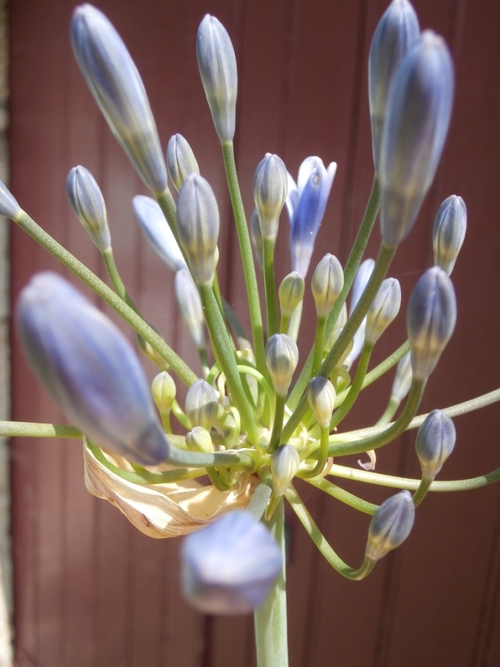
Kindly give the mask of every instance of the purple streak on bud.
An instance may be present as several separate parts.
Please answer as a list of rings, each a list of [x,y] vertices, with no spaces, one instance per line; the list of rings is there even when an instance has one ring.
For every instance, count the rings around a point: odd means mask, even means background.
[[[465,238],[467,223],[467,209],[464,201],[460,196],[452,195],[443,201],[438,210],[434,224],[433,231],[433,242],[434,258],[435,264],[441,268],[450,276],[452,272],[457,258]]]
[[[198,30],[196,44],[197,59],[201,78],[217,134],[221,142],[233,141],[235,129],[237,89],[238,85],[237,64],[233,46],[228,33],[218,19],[207,14],[202,21]]]
[[[453,422],[450,417],[440,410],[434,410],[427,416],[418,432],[415,446],[418,457],[421,464],[423,478],[429,480],[433,480],[440,471],[444,463],[453,451],[456,439],[456,431]]]
[[[146,377],[131,346],[115,325],[98,310],[69,283],[54,273],[46,272],[36,275],[22,292],[19,300],[17,316],[22,343],[31,366],[40,381],[56,401],[69,420],[105,451],[117,454],[143,465],[155,465],[166,459],[168,452],[168,442],[158,421]]]
[[[140,226],[150,245],[153,249],[171,270],[175,272],[181,269],[186,269],[187,267],[179,247],[167,221],[158,203],[152,198],[142,195],[138,195],[133,198],[132,202],[135,214]]]
[[[405,541],[409,534],[413,525],[415,513],[413,501],[411,495],[408,491],[402,491],[384,501],[376,511],[371,520],[366,549],[366,557],[373,561],[377,561]]]
[[[167,167],[169,176],[177,191],[179,192],[186,178],[192,173],[200,173],[199,167],[194,154],[187,140],[180,134],[175,134],[170,139],[167,146]]]
[[[176,298],[183,321],[191,337],[197,348],[201,348],[205,346],[204,322],[203,310],[199,294],[195,284],[188,270],[186,269],[180,269],[176,274],[174,284]]]
[[[407,316],[407,328],[411,351],[411,361],[413,377],[417,380],[426,380],[435,367],[454,330],[457,313],[454,289],[451,281],[444,271],[438,267],[433,267],[425,272],[416,285],[409,301]]]
[[[264,602],[282,567],[281,553],[278,545],[265,526],[254,518],[248,511],[239,511],[226,514],[207,527],[190,535],[185,539],[182,549],[182,582],[184,595],[195,608],[204,613],[228,615],[250,613]]]
[[[292,270],[297,271],[305,278],[307,274],[316,237],[323,218],[336,171],[337,165],[332,161],[325,170],[323,162],[319,157],[312,156],[305,159],[299,170],[298,184],[289,176],[289,187],[286,205],[290,220],[290,245]]]
[[[294,340],[286,334],[275,334],[267,341],[266,350],[266,363],[276,394],[283,397],[287,395],[289,387],[291,383],[293,375],[298,363],[299,354],[297,346]]]
[[[398,69],[390,90],[381,143],[379,171],[382,237],[388,247],[394,248],[406,237],[414,223],[424,198],[433,180],[441,155],[448,130],[452,108],[454,84],[453,63],[448,49],[443,39],[431,31],[425,31],[408,53]]]
[[[4,183],[0,179],[0,215],[2,215],[13,220],[15,220],[22,212],[22,210],[18,203]]]
[[[73,14],[71,29],[71,35],[74,53],[87,84],[117,141],[122,147],[145,184],[156,194],[162,194],[167,187],[167,175],[166,168],[156,126],[143,83],[135,65],[125,45],[113,26],[104,14],[90,4],[77,6]]]
[[[378,172],[380,156],[380,145],[389,91],[396,72],[405,55],[420,35],[418,18],[409,0],[393,0],[381,18],[374,33],[371,45],[369,59],[369,93],[373,154],[375,167]]]
[[[105,202],[101,191],[91,172],[81,166],[76,166],[69,172],[66,183],[68,198],[75,213],[79,220],[91,237],[94,243],[101,252],[111,248],[111,241],[107,218]]]
[[[218,401],[216,392],[210,384],[203,379],[199,379],[190,387],[187,393],[185,403],[185,412],[192,426],[201,426],[208,430],[212,427],[217,417],[218,409]]]

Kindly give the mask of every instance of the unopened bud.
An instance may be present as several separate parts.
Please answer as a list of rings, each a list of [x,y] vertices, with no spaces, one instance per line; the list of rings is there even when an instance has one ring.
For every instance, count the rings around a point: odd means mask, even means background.
[[[22,210],[18,203],[4,183],[0,179],[0,215],[2,215],[15,221],[22,212]]]
[[[234,136],[238,79],[236,58],[230,37],[223,25],[214,17],[207,14],[202,21],[198,30],[196,44],[197,59],[201,78],[216,130],[221,142],[232,141]]]
[[[344,285],[344,276],[342,267],[338,259],[333,254],[326,254],[319,262],[314,272],[311,282],[311,288],[315,302],[318,317],[327,317],[332,309],[342,290]]]
[[[107,218],[105,202],[101,191],[91,172],[81,166],[76,166],[69,172],[66,183],[68,197],[71,205],[77,217],[89,234],[97,248],[102,252],[111,247],[111,241]]]
[[[281,312],[282,316],[286,317],[290,317],[303,298],[305,290],[305,284],[304,279],[300,273],[293,271],[284,278],[279,287],[279,296]]]
[[[418,380],[425,380],[434,369],[453,332],[456,321],[456,300],[453,286],[450,279],[443,270],[438,267],[433,267],[425,272],[416,285],[409,301],[407,317],[407,328],[411,351],[411,361],[413,377]]]
[[[398,280],[393,278],[388,278],[383,281],[373,301],[367,314],[365,333],[365,341],[373,346],[388,326],[395,318],[399,312],[401,301],[401,288]]]
[[[186,178],[192,173],[200,173],[199,167],[193,152],[188,142],[182,135],[177,133],[171,137],[168,143],[166,156],[167,158],[167,168],[169,176],[177,191],[179,192]]]
[[[429,480],[433,480],[441,469],[444,463],[453,451],[456,439],[456,431],[452,419],[442,411],[438,410],[434,410],[427,416],[418,432],[415,447],[422,469],[422,473],[423,479]]]
[[[295,476],[300,466],[300,457],[295,447],[287,444],[283,444],[277,448],[273,454],[271,464],[273,491],[276,496],[282,496],[290,483]]]
[[[257,260],[260,267],[262,267],[264,263],[263,258],[263,240],[262,233],[258,211],[255,207],[252,213],[251,224],[251,237],[252,243]]]
[[[286,397],[293,375],[298,363],[298,349],[294,340],[286,334],[274,334],[268,341],[266,347],[266,363],[276,394],[282,397]]]
[[[185,437],[186,445],[189,450],[204,453],[213,453],[213,444],[212,439],[208,430],[201,426],[195,426],[191,431],[187,433]]]
[[[176,395],[176,387],[175,382],[169,373],[163,370],[161,373],[157,374],[153,380],[151,388],[153,398],[161,415],[169,414]]]
[[[256,169],[253,181],[253,194],[255,205],[258,211],[263,238],[267,240],[275,240],[278,233],[279,219],[288,193],[287,172],[284,162],[276,155],[268,153],[258,165]]]
[[[325,377],[318,376],[309,381],[307,397],[309,404],[320,427],[327,428],[330,423],[335,405],[336,393],[332,383]]]
[[[204,318],[202,305],[198,290],[195,285],[190,273],[187,269],[181,269],[176,274],[174,283],[175,295],[183,321],[193,341],[198,349],[205,346]]]
[[[413,525],[415,512],[412,498],[410,492],[405,490],[398,493],[382,503],[373,516],[370,524],[366,549],[366,557],[372,561],[377,561],[401,544],[408,536]]]
[[[467,223],[467,211],[465,203],[461,197],[452,195],[443,201],[438,210],[434,224],[433,231],[433,238],[434,260],[435,264],[441,268],[450,276],[460,250],[465,238]]]
[[[150,197],[139,195],[134,197],[132,201],[134,212],[141,228],[149,243],[152,248],[170,269],[175,272],[183,268],[187,268],[181,251],[166,219],[158,203]]]
[[[392,385],[391,396],[401,402],[409,392],[412,380],[411,357],[410,351],[399,360],[395,377]]]
[[[202,426],[209,431],[217,418],[218,408],[218,404],[217,395],[212,386],[202,379],[198,379],[189,389],[186,396],[185,405],[185,411],[190,423],[194,426]]]

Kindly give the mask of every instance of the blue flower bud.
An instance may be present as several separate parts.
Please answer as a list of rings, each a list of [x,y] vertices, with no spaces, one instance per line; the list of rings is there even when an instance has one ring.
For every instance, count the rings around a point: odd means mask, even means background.
[[[264,602],[282,567],[282,560],[280,548],[265,526],[257,520],[246,510],[227,513],[205,528],[188,536],[183,543],[182,552],[182,584],[185,597],[195,608],[204,613],[215,614],[233,614],[250,613]]]
[[[253,197],[259,216],[263,239],[276,240],[278,234],[279,218],[287,197],[288,190],[287,171],[284,163],[277,155],[269,154],[257,165],[253,181]]]
[[[0,215],[2,215],[15,221],[22,212],[22,210],[18,203],[4,183],[0,179]]]
[[[411,361],[413,377],[418,380],[425,380],[434,369],[441,355],[453,332],[456,321],[456,300],[453,286],[450,279],[443,270],[438,267],[433,267],[425,272],[416,285],[409,301],[407,317],[407,328],[411,351]]]
[[[336,171],[337,165],[332,162],[326,169],[320,157],[312,156],[303,161],[299,170],[298,184],[297,185],[289,175],[289,190],[286,202],[290,223],[290,246],[292,266],[292,270],[297,271],[306,277],[317,233],[321,224]]]
[[[298,363],[298,349],[294,340],[286,334],[276,334],[270,337],[266,346],[266,363],[275,391],[278,396],[285,397],[287,393],[292,380],[293,375]]]
[[[201,78],[216,130],[221,143],[233,140],[235,129],[236,105],[238,81],[236,58],[231,40],[224,26],[214,17],[207,14],[202,21],[198,30],[196,44],[197,59]]]
[[[278,291],[282,316],[287,317],[291,317],[292,314],[302,300],[305,292],[305,284],[303,276],[297,272],[292,272],[286,276],[281,283]]]
[[[311,282],[311,287],[316,307],[318,317],[327,317],[332,309],[342,290],[344,285],[344,276],[342,267],[338,259],[333,255],[328,253],[319,262],[314,272]]]
[[[198,291],[190,274],[187,269],[181,269],[176,273],[174,285],[176,298],[183,321],[191,337],[197,348],[205,347],[204,320],[203,309]]]
[[[398,280],[393,278],[388,278],[383,281],[376,296],[373,301],[367,314],[365,333],[365,341],[373,346],[388,326],[395,318],[399,312],[401,301],[401,288]]]
[[[276,449],[272,456],[271,465],[272,479],[273,489],[275,496],[282,496],[285,492],[290,483],[298,471],[300,466],[300,457],[296,449],[292,445],[284,444]]]
[[[36,275],[21,293],[18,306],[18,324],[23,345],[30,364],[38,378],[56,401],[69,420],[105,451],[119,455],[143,465],[154,465],[164,460],[168,453],[168,442],[158,421],[146,377],[131,346],[115,325],[98,310],[70,284],[56,274],[46,272]]]
[[[369,95],[373,153],[375,168],[378,172],[380,155],[380,145],[389,91],[396,72],[405,55],[420,35],[418,18],[409,0],[393,0],[379,21],[372,40],[369,57]]]
[[[255,207],[252,213],[251,224],[251,237],[252,243],[257,260],[260,267],[262,267],[264,263],[263,258],[263,240],[262,233],[258,211]]]
[[[335,405],[336,395],[335,389],[329,379],[321,376],[317,376],[310,381],[308,385],[307,399],[310,406],[319,425],[323,428],[327,428],[330,423]]]
[[[122,147],[145,184],[156,194],[163,193],[167,186],[167,175],[166,168],[156,126],[144,86],[136,67],[121,38],[104,14],[90,4],[84,4],[76,8],[73,15],[71,30],[73,49],[81,71],[115,138]]]
[[[166,264],[175,272],[181,269],[187,268],[184,258],[167,221],[158,203],[153,199],[149,197],[141,195],[136,195],[132,201],[135,215],[146,238],[153,249]]]
[[[190,387],[187,393],[185,403],[185,412],[192,426],[201,426],[208,430],[212,427],[217,417],[218,409],[218,402],[217,395],[212,386],[203,379],[199,379]]]
[[[365,289],[375,265],[375,261],[369,257],[361,263],[355,277],[352,288],[350,306],[350,315],[353,312],[361,296]],[[349,353],[346,357],[346,365],[348,369],[350,368],[359,355],[364,345],[366,324],[366,316],[354,336],[351,349]]]
[[[408,537],[414,522],[415,511],[411,494],[405,490],[389,498],[380,505],[373,516],[370,524],[366,549],[366,557],[372,561],[377,561],[399,545]]]
[[[69,172],[66,183],[68,197],[71,205],[76,215],[91,237],[94,243],[101,252],[111,248],[111,241],[107,218],[105,202],[101,191],[91,172],[81,166],[76,166]]]
[[[456,431],[452,419],[442,411],[438,410],[434,410],[427,416],[418,432],[415,447],[422,469],[422,473],[423,479],[432,481],[440,471],[444,463],[453,451],[456,439]]]
[[[465,203],[461,197],[452,195],[443,201],[438,210],[434,224],[433,231],[433,238],[434,260],[435,264],[441,268],[450,276],[453,269],[460,250],[465,238],[467,222],[467,211]]]
[[[411,357],[410,351],[403,356],[398,363],[396,372],[391,391],[391,396],[401,402],[409,392],[412,380]]]
[[[167,146],[167,165],[168,173],[177,191],[179,192],[186,178],[192,173],[200,173],[199,167],[193,152],[187,140],[180,134],[175,134],[170,139]]]
[[[431,184],[438,165],[448,130],[452,108],[454,81],[453,65],[449,51],[443,39],[430,31],[425,31],[408,53],[398,69],[390,90],[381,142],[379,171],[382,237],[388,247],[394,248],[406,237],[414,223],[424,198]]]
[[[219,232],[219,212],[215,196],[210,186],[206,180],[197,174],[191,174],[185,181],[179,195],[177,206],[177,221],[180,240],[189,260],[191,270],[194,280],[199,284],[210,284],[213,280],[216,264],[216,251]]]

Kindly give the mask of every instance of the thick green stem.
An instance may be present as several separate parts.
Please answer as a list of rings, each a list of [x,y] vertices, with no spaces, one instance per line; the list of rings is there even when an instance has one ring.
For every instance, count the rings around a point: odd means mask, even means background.
[[[269,449],[270,453],[274,452],[280,444],[286,400],[285,396],[276,395],[275,410],[273,428],[270,440]]]
[[[76,275],[86,284],[104,301],[116,311],[134,330],[144,338],[171,367],[172,369],[185,384],[189,386],[197,380],[197,376],[157,333],[128,305],[87,267],[56,241],[23,211],[15,221],[18,225],[36,241]]]
[[[325,341],[327,318],[318,316],[317,318],[314,348],[313,361],[311,369],[311,377],[315,377],[321,365]]]
[[[284,513],[283,499],[267,525],[281,548],[282,560],[282,570],[267,599],[254,613],[254,620],[256,641],[257,667],[288,667],[287,615],[286,608],[285,548]]]
[[[258,287],[249,233],[237,176],[233,143],[229,141],[222,143],[222,150],[228,185],[237,231],[249,305],[253,342],[257,367],[266,376],[264,337]]]
[[[274,259],[275,239],[263,239],[264,266],[263,268],[265,292],[267,326],[267,334],[268,338],[277,333],[278,333],[278,310],[276,290],[274,266]]]

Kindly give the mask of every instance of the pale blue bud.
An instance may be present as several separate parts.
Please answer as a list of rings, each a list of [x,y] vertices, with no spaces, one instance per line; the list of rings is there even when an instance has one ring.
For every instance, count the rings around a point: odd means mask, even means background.
[[[292,445],[284,444],[276,449],[272,456],[271,467],[273,491],[276,496],[282,496],[300,468],[300,457],[296,449]]]
[[[192,173],[200,173],[199,167],[194,154],[188,142],[182,135],[177,133],[171,137],[168,143],[166,156],[168,173],[177,191],[179,192],[186,178]]]
[[[208,430],[212,427],[217,417],[218,409],[218,402],[217,395],[212,386],[203,379],[199,379],[190,387],[187,393],[185,403],[185,412],[192,426],[201,426]]]
[[[105,202],[101,191],[91,172],[81,166],[76,166],[69,172],[66,183],[68,197],[71,205],[76,215],[91,237],[94,243],[101,252],[111,248],[111,241],[107,218]]]
[[[204,613],[228,615],[246,613],[250,613],[264,602],[282,567],[282,560],[280,548],[265,526],[257,520],[247,511],[235,511],[224,515],[202,530],[193,533],[185,539],[182,549],[182,586],[185,597],[195,608]]]
[[[276,334],[270,337],[266,346],[266,363],[276,394],[282,397],[286,397],[295,370],[297,366],[299,354],[297,346],[294,340],[286,334]]]
[[[13,220],[15,220],[22,212],[22,210],[18,203],[4,183],[0,179],[0,215],[2,215]]]
[[[310,406],[318,423],[323,429],[329,426],[335,406],[336,394],[335,388],[328,378],[320,376],[311,379],[308,385],[307,399]]]
[[[372,561],[377,561],[405,541],[409,534],[413,525],[415,513],[413,501],[410,492],[405,490],[398,493],[382,503],[373,516],[370,524],[366,549],[366,557]]]
[[[409,392],[412,380],[411,358],[411,354],[409,351],[399,360],[391,391],[391,396],[401,402]]]
[[[422,469],[422,473],[423,479],[429,480],[433,480],[440,471],[444,463],[453,451],[456,439],[456,431],[453,422],[450,417],[440,410],[434,410],[427,416],[418,432],[415,447]]]
[[[198,30],[196,44],[197,59],[201,78],[216,130],[221,143],[233,140],[235,129],[236,107],[238,80],[236,58],[231,40],[224,26],[214,17],[207,14],[202,21]]]
[[[356,274],[353,284],[351,293],[350,310],[350,315],[353,312],[361,296],[365,289],[375,265],[375,261],[369,257],[361,263]],[[361,352],[363,348],[365,338],[366,320],[366,316],[354,336],[351,349],[345,360],[345,363],[348,369],[350,368]]]
[[[460,196],[452,195],[443,201],[438,210],[434,224],[433,231],[433,240],[434,260],[435,264],[441,268],[450,276],[465,238],[467,223],[467,209],[464,201]]]
[[[276,240],[278,232],[280,214],[285,203],[288,191],[287,171],[284,162],[276,155],[268,153],[258,165],[255,172],[253,182],[253,194],[255,205],[258,211],[263,239]]]
[[[73,14],[71,29],[72,42],[75,55],[82,73],[114,136],[122,147],[145,184],[156,194],[163,193],[167,186],[167,175],[166,168],[156,126],[144,86],[136,67],[125,45],[115,29],[104,14],[90,4],[84,4],[76,8]]]
[[[132,200],[133,208],[137,219],[144,234],[150,245],[163,261],[175,272],[181,269],[187,268],[184,258],[167,221],[158,203],[153,199],[149,197],[141,195],[137,195]]]
[[[340,294],[344,285],[344,276],[342,267],[338,259],[333,254],[326,254],[319,262],[314,272],[311,282],[311,288],[315,303],[317,314],[320,317],[327,317],[332,309]]]
[[[316,237],[321,224],[336,171],[337,165],[332,161],[325,170],[323,162],[319,157],[313,156],[306,158],[301,165],[297,185],[289,174],[289,189],[286,204],[290,222],[290,245],[292,270],[297,271],[305,278],[307,274]]]
[[[205,453],[213,453],[214,449],[211,436],[208,430],[201,426],[195,426],[192,430],[186,434],[185,439],[186,445],[189,450]]]
[[[219,230],[219,212],[215,196],[210,186],[206,180],[197,174],[191,174],[185,181],[178,198],[177,207],[177,215],[178,231],[181,243],[188,257],[193,278],[199,284],[210,284],[213,280],[216,264],[216,253]]]
[[[254,250],[259,266],[262,267],[264,263],[263,258],[263,240],[262,233],[258,211],[255,207],[252,213],[250,229],[251,233],[251,239]]]
[[[379,21],[372,40],[369,57],[369,95],[373,153],[375,167],[377,171],[380,157],[380,145],[389,91],[397,69],[409,49],[419,37],[420,33],[418,18],[409,0],[393,0]]]
[[[204,320],[203,310],[198,290],[188,270],[186,269],[180,269],[176,274],[174,283],[175,295],[183,321],[191,337],[197,348],[205,347]]]
[[[367,314],[365,332],[365,341],[373,346],[388,326],[395,318],[399,312],[401,301],[401,288],[398,280],[393,278],[388,278],[383,281],[373,301]]]
[[[47,272],[36,275],[21,293],[18,306],[18,323],[22,342],[30,364],[40,381],[56,401],[69,420],[105,451],[117,454],[143,465],[156,465],[167,458],[169,445],[157,418],[146,377],[131,346],[115,325],[98,310],[69,283],[54,273]]]
[[[394,248],[406,237],[414,223],[424,198],[431,184],[439,162],[448,130],[452,108],[454,84],[453,65],[449,51],[443,39],[430,31],[425,31],[410,50],[399,67],[390,90],[382,137],[378,175],[380,184],[381,226],[383,240],[388,247]]]
[[[407,317],[407,328],[411,351],[411,361],[413,377],[418,380],[425,380],[434,369],[453,332],[457,314],[455,294],[451,281],[444,271],[438,267],[433,267],[425,272],[416,285],[409,301]]]
[[[304,278],[298,272],[294,271],[286,276],[281,283],[278,291],[280,303],[281,314],[285,317],[291,317],[291,316],[303,298],[305,290],[305,285]]]

